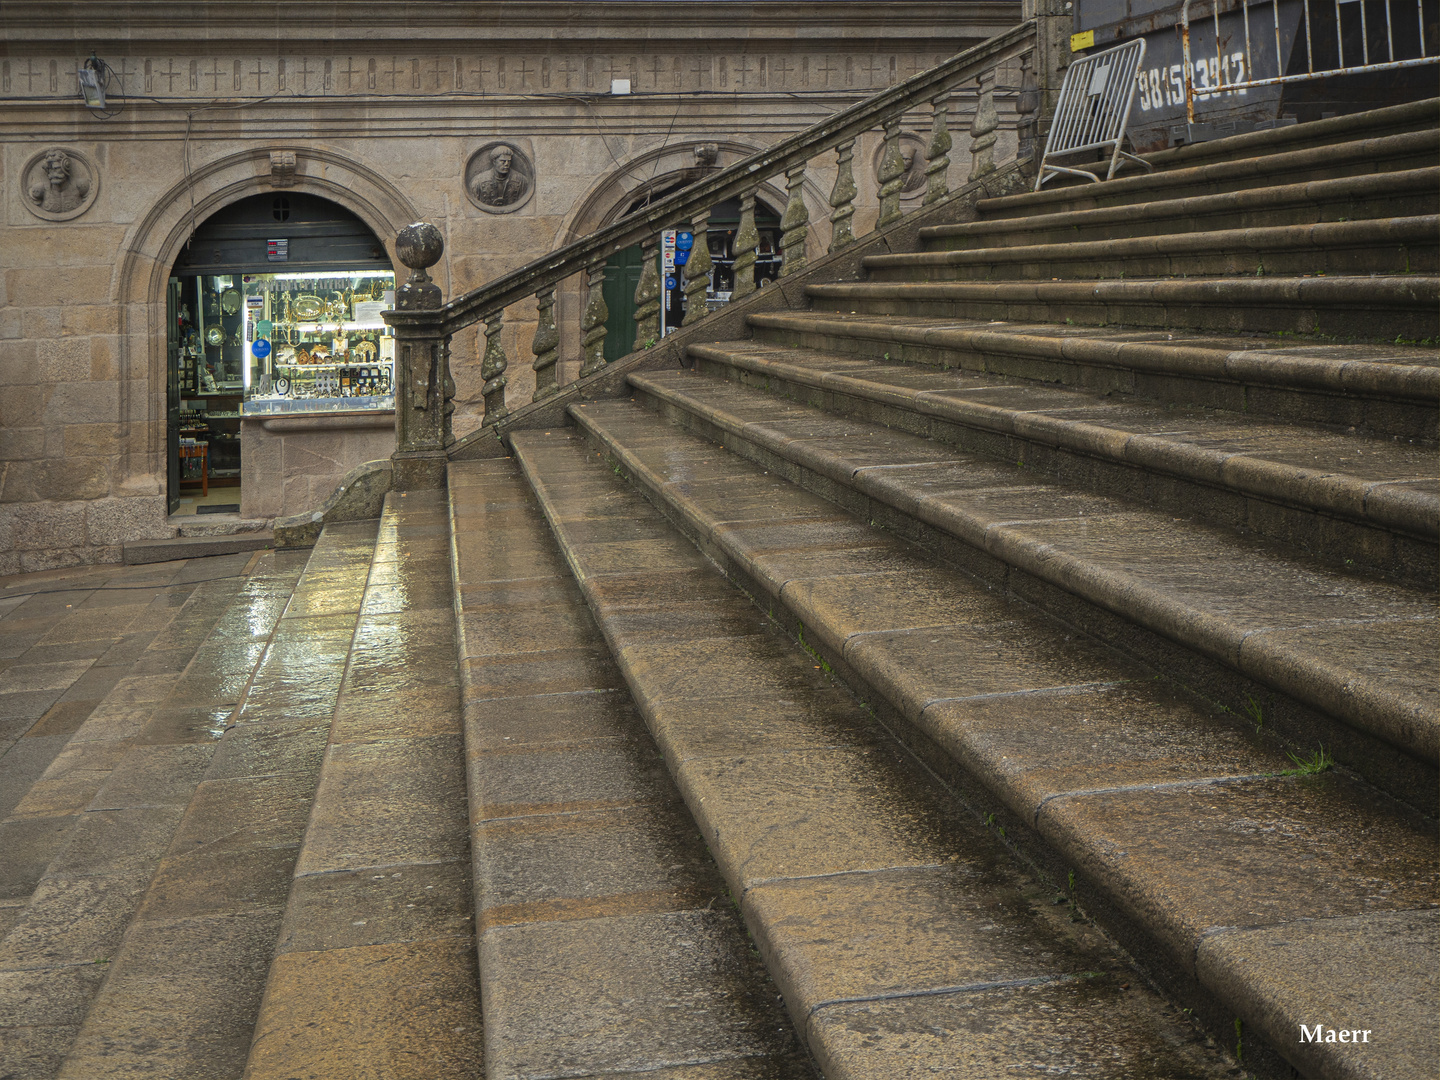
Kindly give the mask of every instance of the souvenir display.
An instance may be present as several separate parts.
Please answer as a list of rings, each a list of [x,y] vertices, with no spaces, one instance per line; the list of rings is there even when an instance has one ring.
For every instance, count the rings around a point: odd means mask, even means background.
[[[244,341],[256,333],[274,346],[269,356],[249,356],[244,409],[248,413],[388,409],[393,407],[393,337],[380,316],[385,297],[394,287],[393,275],[370,272],[318,274],[244,275],[238,306],[245,318]]]

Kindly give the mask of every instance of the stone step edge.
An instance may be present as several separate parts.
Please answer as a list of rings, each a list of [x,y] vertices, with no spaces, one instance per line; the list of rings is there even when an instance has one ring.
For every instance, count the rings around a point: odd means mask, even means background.
[[[166,539],[131,541],[122,545],[122,562],[126,565],[141,565],[215,555],[221,555],[273,548],[275,544],[274,530],[264,529],[250,532],[222,535],[182,536]]]
[[[1178,197],[1120,206],[1098,207],[1011,219],[980,219],[969,222],[921,227],[918,234],[922,243],[974,237],[1010,236],[1059,228],[1096,228],[1113,224],[1188,220],[1212,214],[1232,214],[1289,207],[1308,207],[1344,199],[1381,197],[1405,193],[1416,193],[1433,196],[1440,185],[1440,166],[1251,188],[1220,195]]]
[[[1228,350],[1159,339],[1152,341],[1108,341],[1099,337],[1044,333],[1042,324],[1020,333],[996,332],[988,322],[973,319],[970,326],[932,327],[905,323],[832,318],[822,311],[791,313],[758,313],[747,316],[747,324],[754,328],[826,334],[965,351],[985,352],[1202,378],[1219,382],[1241,382],[1285,389],[1301,388],[1432,406],[1440,394],[1440,366],[1275,355],[1264,348]],[[1277,342],[1276,350],[1292,351],[1296,347]]]
[[[861,266],[868,271],[900,270],[1034,262],[1043,264],[1072,262],[1107,263],[1167,256],[1238,253],[1249,254],[1300,251],[1326,252],[1394,246],[1432,248],[1440,244],[1440,215],[1419,216],[1217,230],[1100,240],[1081,240],[1059,243],[874,255],[863,257]]]
[[[1250,644],[1251,627],[1191,609],[1124,574],[1101,567],[1024,535],[1023,529],[991,523],[957,509],[947,510],[922,497],[913,508],[898,500],[884,485],[872,482],[865,469],[818,450],[799,455],[791,442],[704,405],[641,374],[628,379],[636,390],[696,416],[791,463],[851,488],[1036,578],[1314,708],[1433,766],[1440,760],[1440,722],[1424,708],[1387,691],[1381,680],[1368,679],[1330,668],[1309,655],[1286,648]],[[578,423],[584,411],[575,410]]]
[[[1088,421],[1081,421],[945,397],[941,393],[897,386],[882,394],[869,383],[840,372],[819,373],[799,365],[725,349],[721,344],[689,345],[687,355],[763,375],[774,373],[787,381],[897,407],[966,427],[1009,436],[1205,485],[1243,493],[1286,506],[1325,513],[1369,527],[1398,532],[1432,543],[1440,539],[1440,495],[1396,486],[1396,482],[1372,480],[1326,470],[1301,468],[1243,452],[1211,449],[1183,441]]]
[[[1434,313],[1440,306],[1440,275],[1391,275],[1371,277],[1328,276],[1324,277],[1250,276],[1194,278],[1142,278],[1122,280],[1027,282],[1023,281],[910,283],[898,282],[813,284],[805,286],[805,295],[815,301],[911,301],[1088,304],[1155,304],[1296,307],[1355,310],[1374,315],[1377,308]]]
[[[1178,167],[1147,174],[1118,177],[1110,180],[978,200],[975,211],[982,217],[1007,216],[1017,211],[1078,201],[1127,196],[1137,192],[1196,184],[1223,183],[1277,175],[1291,175],[1309,168],[1324,168],[1353,163],[1373,166],[1387,158],[1403,158],[1423,155],[1440,145],[1440,132],[1430,130],[1406,132],[1263,155]]]
[[[630,483],[661,510],[668,521],[683,520],[686,526],[676,526],[685,534],[694,530],[734,559],[737,554],[714,528],[719,523],[687,500],[686,495],[664,477],[653,472],[605,429],[603,422],[587,414],[583,406],[570,406],[571,417],[594,444],[602,448]],[[1230,1015],[1250,1016],[1276,1047],[1289,1045],[1293,1037],[1292,1017],[1276,1015],[1272,996],[1264,993],[1253,969],[1223,969],[1208,962],[1204,947],[1209,937],[1200,940],[1194,955],[1175,957],[1173,951],[1160,945],[1161,949],[1194,975],[1199,986],[1225,1006]],[[1071,832],[1052,835],[1037,818],[1026,823],[1042,846],[1058,853],[1066,865],[1086,864],[1074,846],[1078,838]],[[1121,897],[1113,896],[1103,880],[1095,880],[1094,887],[1103,894],[1105,904],[1130,921],[1137,916]],[[954,764],[1004,805],[1015,801],[998,792],[990,779],[971,772],[958,761]],[[769,588],[766,599],[773,597],[796,622],[815,617],[813,612],[799,612],[780,594]],[[1142,920],[1134,924],[1141,934],[1152,933]],[[1259,1000],[1267,1003],[1262,1009],[1254,1006]],[[1348,1076],[1341,1067],[1334,1075]],[[879,694],[878,688],[865,684],[869,690]]]

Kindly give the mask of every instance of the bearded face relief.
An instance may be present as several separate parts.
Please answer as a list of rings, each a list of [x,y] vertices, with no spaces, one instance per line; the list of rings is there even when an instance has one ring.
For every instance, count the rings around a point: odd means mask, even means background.
[[[96,172],[94,167],[85,156],[75,151],[52,147],[33,157],[24,172],[27,206],[38,216],[54,220],[62,220],[82,214],[94,199]]]
[[[492,213],[508,213],[527,203],[533,189],[534,168],[523,152],[511,143],[499,142],[483,147],[472,156],[466,171],[466,190],[473,203],[482,209]]]

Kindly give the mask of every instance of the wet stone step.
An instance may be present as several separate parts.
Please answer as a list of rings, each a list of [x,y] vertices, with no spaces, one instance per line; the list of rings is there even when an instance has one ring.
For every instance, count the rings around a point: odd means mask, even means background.
[[[1162,984],[1224,1039],[1241,1030],[1247,1063],[1271,1054],[1275,1071],[1320,1060],[1314,1075],[1346,1075],[1347,1052],[1294,1053],[1300,1023],[1316,1013],[1366,1016],[1366,1026],[1384,1025],[1390,1075],[1426,1077],[1439,1063],[1420,1017],[1434,991],[1434,966],[1418,959],[1435,945],[1435,823],[1332,768],[1301,769],[1265,734],[1156,679],[1155,674],[963,575],[937,566],[907,543],[839,514],[832,504],[626,403],[596,402],[572,410],[595,449],[567,451],[623,473],[801,641],[816,663],[837,671],[935,771],[950,778],[1069,896],[1093,911]],[[714,653],[738,664],[738,643],[722,639],[688,651],[684,675],[656,663],[638,672],[645,646],[623,647],[604,614],[599,618],[630,677],[711,686],[693,656]],[[1258,941],[1249,928],[1268,927],[1269,939],[1293,945],[1293,962],[1251,963]],[[923,818],[897,810],[888,826],[876,821],[870,832],[913,839]],[[512,435],[520,455],[561,452],[535,433]],[[1372,954],[1343,968],[1323,960],[1326,947]],[[567,494],[555,465],[555,502]],[[1323,983],[1305,976],[1320,966],[1329,974]],[[578,533],[573,563],[585,561]],[[809,762],[787,776],[809,777]],[[749,774],[752,757],[730,772]]]
[[[868,256],[862,262],[870,281],[971,281],[1085,279],[1198,275],[1337,275],[1434,273],[1437,268],[1437,237],[1440,233],[1440,220],[1433,213],[1416,216],[1158,234],[1138,237],[1047,242],[1020,235],[1004,248],[925,251]]]
[[[856,417],[1025,466],[1086,488],[1110,492],[1300,547],[1340,564],[1368,566],[1430,588],[1436,584],[1436,535],[1440,528],[1440,492],[1435,491],[1436,449],[1345,435],[1294,424],[1267,423],[1245,414],[1159,406],[1087,392],[897,363],[866,361],[833,353],[742,341],[689,346],[687,351],[701,372],[849,417]]]
[[[1016,243],[1057,243],[1124,238],[1165,232],[1174,234],[1221,229],[1270,227],[1328,221],[1351,221],[1434,213],[1440,188],[1440,170],[1430,167],[1298,183],[1283,183],[1219,195],[1183,197],[1093,209],[1043,214],[1021,218],[984,219],[958,224],[923,227],[918,236],[926,250],[953,250],[1006,247]]]
[[[890,314],[1104,326],[1198,329],[1230,333],[1274,333],[1335,336],[1368,341],[1377,325],[1401,339],[1431,341],[1440,334],[1440,277],[1402,274],[1386,276],[1141,278],[1103,281],[871,282],[808,285],[805,291],[815,309],[860,314]]]
[[[1217,408],[1286,420],[1309,421],[1343,431],[1350,429],[1434,445],[1438,434],[1435,401],[1440,395],[1440,354],[1435,349],[1394,344],[1337,344],[1326,341],[1279,340],[1265,335],[1224,336],[1172,331],[1085,327],[1036,323],[817,312],[759,313],[747,317],[756,341],[828,351],[853,357],[908,363],[1077,388],[1114,396],[1131,395],[1169,404]]]
[[[479,929],[487,1080],[566,1076],[649,1076],[722,1080],[738,1076],[777,1080],[815,1076],[769,978],[755,957],[720,876],[681,800],[514,460],[450,463],[449,483],[474,876],[474,910]],[[743,613],[752,633],[764,622],[751,608]]]
[[[1408,124],[1414,128],[1368,137],[1363,131],[1336,143],[1291,148],[1254,142],[1247,153],[1242,142],[1229,142],[1240,154],[1235,160],[1205,161],[1201,145],[1183,148],[1189,152],[1151,155],[1166,165],[1147,175],[1122,176],[1103,184],[1086,184],[981,200],[976,205],[981,218],[1025,217],[1071,210],[1132,205],[1157,198],[1198,197],[1302,180],[1316,181],[1433,166],[1440,139],[1435,126],[1433,107],[1427,117],[1412,109]],[[1312,124],[1303,126],[1296,134],[1306,134]]]
[[[1019,469],[867,422],[837,417],[704,376],[680,372],[631,377],[631,383],[673,419],[905,536],[913,537],[962,566],[1023,595],[1201,689],[1243,716],[1249,699],[1259,700],[1300,748],[1326,744],[1338,758],[1433,814],[1435,764],[1440,743],[1434,652],[1436,628],[1434,599],[1425,592],[1343,573],[1202,523],[1188,522],[1134,503],[1045,482]],[[597,404],[587,415],[633,416],[634,406]],[[1195,662],[1166,658],[1177,647],[1190,651]],[[1222,580],[1213,574],[1217,559],[1229,568]]]
[[[298,855],[294,858],[283,915],[245,1072],[247,1080],[285,1080],[296,1075],[337,1080],[379,1072],[392,1080],[477,1080],[482,1075],[479,988],[476,976],[453,612],[449,579],[449,530],[442,492],[408,492],[387,496],[352,637],[332,668],[341,678],[326,741],[317,739],[318,779]],[[264,706],[284,711],[284,695],[275,690]]]
[[[572,432],[513,434],[514,449],[647,724],[820,1068],[827,1078],[1007,1074],[1042,1062],[1049,1071],[1185,1077],[1223,1075],[1230,1063],[1140,982],[1091,927],[1054,903],[1055,892],[1019,870],[1003,843],[925,772],[858,704],[716,572],[715,567],[621,480]],[[706,484],[692,473],[680,483]]]
[[[309,808],[317,756],[288,716],[283,739],[257,722],[264,703],[290,681],[312,698],[325,694],[326,678],[318,663],[290,671],[287,660],[304,645],[315,662],[329,649],[333,664],[342,671],[349,638],[333,624],[347,617],[317,602],[332,586],[346,589],[345,575],[365,577],[375,525],[339,526],[308,553],[266,553],[259,565],[275,567],[271,574],[254,574],[170,692],[169,707],[156,711],[86,815],[105,828],[70,845],[59,870],[115,881],[114,891],[128,890],[129,909],[113,925],[113,939],[90,955],[103,957],[104,978],[56,1072],[61,1077],[240,1075],[280,920],[285,888]],[[103,918],[87,917],[79,926],[105,926]],[[257,739],[272,752],[256,755]]]

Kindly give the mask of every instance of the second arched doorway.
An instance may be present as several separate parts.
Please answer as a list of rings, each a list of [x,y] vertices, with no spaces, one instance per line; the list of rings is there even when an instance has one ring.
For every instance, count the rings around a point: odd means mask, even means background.
[[[635,295],[643,269],[643,254],[640,245],[636,245],[616,253],[607,263],[603,293],[609,313],[604,348],[606,363],[613,362],[633,351],[635,336]],[[729,199],[711,207],[707,239],[712,259],[711,283],[707,291],[707,301],[713,305],[728,302],[734,286],[734,238],[740,223],[740,204],[738,199]],[[763,287],[778,277],[780,269],[780,214],[762,200],[756,199],[756,226],[761,239],[754,270],[756,287]],[[671,271],[669,282],[662,273],[667,327],[674,329],[685,316],[685,296],[679,275]],[[649,193],[626,208],[628,214],[684,185],[680,183],[670,189]]]

